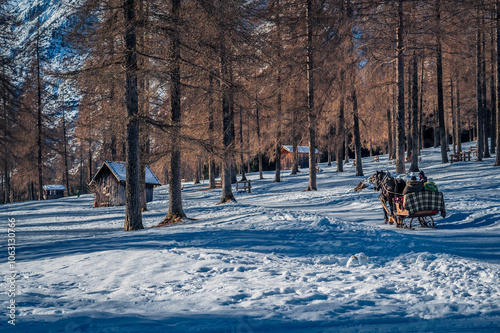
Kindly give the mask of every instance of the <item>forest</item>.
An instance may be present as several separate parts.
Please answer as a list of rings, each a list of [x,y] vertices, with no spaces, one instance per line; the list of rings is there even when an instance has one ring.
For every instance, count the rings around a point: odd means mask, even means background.
[[[126,201],[125,230],[143,229],[141,211],[147,208],[141,197],[147,164],[169,189],[169,203],[165,224],[186,216],[182,204],[182,180],[207,181],[210,189],[215,187],[215,178],[222,178],[220,204],[235,200],[231,185],[247,173],[275,170],[274,182],[281,182],[281,173],[297,173],[297,146],[309,147],[309,181],[304,190],[317,191],[315,148],[321,152],[321,162],[335,163],[337,172],[344,172],[343,164],[356,161],[356,176],[364,176],[361,157],[388,153],[399,174],[418,170],[420,149],[440,146],[442,163],[449,163],[450,144],[454,153],[462,151],[462,142],[477,140],[477,162],[492,157],[500,140],[500,0],[251,0],[120,0],[18,1],[0,0],[0,40],[2,44],[0,79],[0,203],[43,199],[43,185],[64,184],[68,196],[91,191],[89,184],[103,161],[126,161]],[[282,145],[293,146],[293,170],[281,170]],[[500,166],[499,153],[490,165]]]

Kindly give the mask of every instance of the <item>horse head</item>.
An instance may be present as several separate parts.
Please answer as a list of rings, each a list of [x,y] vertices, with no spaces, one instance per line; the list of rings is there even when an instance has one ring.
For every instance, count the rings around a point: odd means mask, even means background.
[[[376,171],[376,173],[371,177],[374,177],[375,184],[374,189],[375,191],[379,191],[381,189],[382,183],[387,174],[387,173],[382,170],[383,171]]]

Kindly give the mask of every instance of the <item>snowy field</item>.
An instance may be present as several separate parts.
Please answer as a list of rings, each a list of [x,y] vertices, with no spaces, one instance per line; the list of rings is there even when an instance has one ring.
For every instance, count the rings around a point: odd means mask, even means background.
[[[162,220],[168,207],[168,188],[164,186],[155,189],[155,199],[144,214],[144,231],[123,232],[124,207],[92,208],[93,195],[38,202],[24,202],[0,206],[2,271],[7,273],[7,218],[16,218],[17,312],[16,329],[7,323],[7,274],[2,282],[0,330],[26,332],[426,332],[500,332],[500,168],[493,168],[494,158],[479,162],[461,162],[441,165],[439,149],[425,149],[420,166],[445,195],[447,218],[436,217],[437,229],[403,230],[383,223],[382,207],[374,190],[352,191],[359,182],[377,170],[395,171],[384,154],[376,164],[369,158],[363,159],[365,177],[355,177],[354,166],[346,165],[344,173],[335,173],[336,166],[321,165],[317,192],[301,192],[307,187],[308,175],[305,169],[295,177],[284,171],[281,183],[273,183],[273,172],[265,173],[265,179],[257,180],[258,174],[250,174],[252,193],[236,193],[237,202],[218,206],[221,190],[202,191],[208,184],[185,183],[182,203],[191,221],[179,225],[161,228],[149,228]],[[349,258],[362,252],[368,257],[358,265],[348,265]]]

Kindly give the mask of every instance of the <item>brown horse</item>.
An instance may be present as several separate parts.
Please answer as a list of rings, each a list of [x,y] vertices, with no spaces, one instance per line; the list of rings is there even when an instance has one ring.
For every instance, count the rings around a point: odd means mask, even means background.
[[[393,178],[389,172],[381,171],[376,171],[375,175],[374,173],[375,183],[374,190],[380,191],[380,197],[385,206],[386,205],[389,204],[391,215],[393,215],[395,209],[394,198],[397,196],[401,196],[406,184],[405,180]],[[384,210],[384,220],[386,224],[389,222],[388,214],[385,208]]]

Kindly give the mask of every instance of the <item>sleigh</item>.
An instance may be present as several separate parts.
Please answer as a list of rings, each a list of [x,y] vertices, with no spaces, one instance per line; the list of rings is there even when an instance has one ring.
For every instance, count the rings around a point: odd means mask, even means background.
[[[394,223],[399,228],[405,228],[414,229],[414,222],[418,221],[423,228],[437,228],[433,216],[437,215],[440,211],[442,217],[446,216],[443,192],[432,191],[422,191],[407,194],[401,197],[396,197],[394,203],[395,211],[391,213],[381,198],[379,198],[389,217],[389,223]]]

